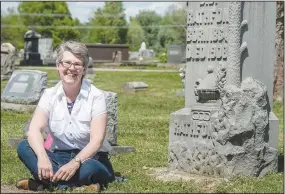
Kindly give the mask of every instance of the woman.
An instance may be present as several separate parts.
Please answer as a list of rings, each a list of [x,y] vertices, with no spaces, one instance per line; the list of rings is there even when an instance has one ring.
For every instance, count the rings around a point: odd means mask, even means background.
[[[27,136],[27,140],[22,141],[18,146],[17,152],[20,159],[30,171],[35,179],[24,179],[19,181],[16,185],[18,189],[35,190],[42,190],[46,188],[55,187],[59,189],[65,189],[69,187],[88,185],[96,190],[98,190],[107,183],[114,180],[114,173],[108,157],[108,153],[112,148],[105,138],[106,132],[107,113],[104,93],[93,85],[83,79],[86,72],[89,59],[88,50],[85,45],[75,41],[68,41],[58,46],[56,65],[61,81],[54,87],[45,90],[40,100],[32,118]],[[54,152],[44,149],[44,141],[41,132],[46,126],[48,125],[53,141]]]

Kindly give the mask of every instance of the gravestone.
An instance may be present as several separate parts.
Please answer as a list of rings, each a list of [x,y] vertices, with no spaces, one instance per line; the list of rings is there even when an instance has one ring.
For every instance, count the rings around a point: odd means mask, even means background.
[[[53,57],[53,39],[51,38],[40,38],[39,41],[39,47],[38,45],[40,56],[41,56],[41,60],[43,60],[43,64],[51,66],[55,66],[56,64],[56,59],[57,58]]]
[[[268,173],[277,171],[278,147],[278,120],[272,111],[273,73],[274,67],[274,58],[276,2],[188,2],[186,65],[185,100],[185,107],[171,114],[170,119],[168,160],[169,168],[200,175],[224,177],[239,175],[261,177]]]
[[[137,61],[138,60],[140,55],[139,52],[129,52],[129,61],[133,61],[131,60]]]
[[[8,110],[19,112],[33,112],[43,92],[46,88],[47,84],[47,73],[45,72],[34,70],[18,70],[14,71],[3,92],[1,96],[1,110]]]
[[[129,93],[134,93],[138,91],[142,91],[146,89],[147,87],[148,89],[148,85],[146,83],[142,82],[127,82],[123,84],[122,87],[123,91]]]
[[[122,61],[122,52],[120,51],[115,51],[117,52],[113,52],[112,55],[113,63],[121,63]]]
[[[186,53],[186,47],[185,45],[181,45],[173,44],[174,45],[169,45],[168,50],[167,56],[168,55],[167,59],[167,63],[174,64],[178,64],[187,62],[186,61],[186,57],[185,59]]]
[[[41,58],[38,47],[39,45],[39,38],[41,38],[41,35],[36,32],[32,30],[30,30],[26,32],[24,36],[24,58],[21,62],[20,60],[20,65],[26,65],[37,66],[41,66],[43,63],[41,59]]]
[[[86,77],[89,81],[93,83],[92,79],[96,76],[95,71],[93,69],[93,65],[94,63],[92,58],[90,57],[89,56],[89,61],[87,67],[87,72]]]
[[[177,90],[177,95],[180,96],[185,96],[185,67],[183,67],[179,69],[179,75],[181,79],[183,87],[183,89]]]
[[[16,57],[15,48],[11,43],[5,43],[1,44],[1,80],[8,80],[11,76],[15,68],[15,61]]]

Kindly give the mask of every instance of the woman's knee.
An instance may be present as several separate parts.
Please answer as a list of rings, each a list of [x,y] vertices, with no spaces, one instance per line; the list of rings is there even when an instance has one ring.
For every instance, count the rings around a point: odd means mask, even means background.
[[[94,176],[100,179],[106,180],[110,180],[114,177],[113,176],[112,172],[109,172],[107,168],[101,163],[98,160],[88,159],[82,165],[80,169],[80,173],[81,175],[85,174],[85,176]]]
[[[28,141],[29,140],[23,140],[18,144],[17,151],[18,156],[21,156],[19,157],[26,155],[27,152],[31,150],[29,149],[31,149],[29,144]]]

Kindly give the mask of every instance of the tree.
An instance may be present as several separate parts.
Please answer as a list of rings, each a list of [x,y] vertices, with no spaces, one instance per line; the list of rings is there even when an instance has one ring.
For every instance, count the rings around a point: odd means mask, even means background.
[[[24,34],[27,30],[27,29],[24,25],[19,19],[19,17],[16,12],[13,8],[8,8],[7,13],[2,13],[2,10],[1,13],[1,25],[2,25],[5,27],[1,28],[1,43],[6,42],[10,42],[17,50],[24,47]],[[20,27],[18,29],[6,27],[5,26],[6,25],[16,25]]]
[[[135,18],[140,24],[143,28],[146,41],[146,44],[147,48],[151,48],[157,51],[157,49],[158,51],[160,46],[158,39],[157,40],[159,29],[157,26],[160,25],[161,21],[162,18],[154,11],[142,10],[144,11],[140,11],[138,15]]]
[[[127,22],[126,23],[125,17],[124,10],[122,2],[105,2],[105,4],[103,8],[99,8],[95,10],[93,18],[91,18],[90,25],[93,26],[100,27],[90,30],[89,36],[91,42],[96,42],[110,44],[115,44],[115,43],[119,44],[126,43],[126,41],[127,29],[122,27],[126,26]],[[122,26],[118,28],[110,28],[106,26]]]
[[[175,6],[171,5],[167,10],[166,13],[162,19],[161,25],[172,25],[176,27],[161,28],[159,31],[158,36],[158,38],[161,46],[165,48],[167,48],[169,44],[175,43],[178,44],[185,44],[186,40],[186,25],[187,21],[186,10],[182,8],[179,8]]]
[[[45,16],[41,15],[35,16],[34,15],[30,16],[25,16],[21,17],[23,24],[27,26],[31,25],[36,26],[49,26],[53,27],[60,26],[74,26],[79,23],[77,19],[73,20],[72,18],[66,2],[21,2],[18,7],[18,13],[28,13],[51,14],[66,14],[66,16]],[[78,30],[73,28],[71,29],[49,28],[37,28],[33,30],[35,30],[39,33],[44,37],[52,37],[53,39],[54,47],[57,47],[59,43],[65,40],[72,39],[78,39],[80,34]]]
[[[128,27],[127,37],[127,41],[130,47],[130,50],[137,51],[138,51],[142,42],[146,40],[145,39],[144,32],[142,28],[137,20],[133,18],[133,20],[131,17],[130,22],[130,23]]]

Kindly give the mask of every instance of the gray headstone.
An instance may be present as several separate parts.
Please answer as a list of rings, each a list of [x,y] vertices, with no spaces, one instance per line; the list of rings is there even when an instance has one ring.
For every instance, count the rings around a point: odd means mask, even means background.
[[[138,60],[140,55],[140,53],[138,52],[129,52],[129,60]]]
[[[118,126],[118,122],[117,118],[118,112],[118,97],[117,93],[112,92],[108,91],[103,91],[105,95],[107,107],[108,116],[107,127],[107,139],[111,145],[117,145]]]
[[[148,85],[146,83],[142,82],[127,82],[123,84],[122,87],[125,92],[133,92],[145,90],[147,87],[148,89]]]
[[[14,71],[3,92],[1,96],[1,101],[3,102],[19,104],[36,105],[38,102],[43,92],[46,88],[47,84],[47,73],[45,72],[34,70],[16,70],[18,71]]]
[[[3,43],[1,46],[1,80],[8,80],[11,76],[15,68],[15,61],[16,57],[15,48],[11,43]]]
[[[186,46],[184,45],[178,45],[174,44],[176,45],[169,45],[168,50],[167,56],[168,55],[167,59],[167,63],[174,64],[176,64],[185,63],[186,59],[185,57],[186,53]]]
[[[278,121],[271,109],[272,105],[274,52],[276,2],[188,2],[187,39],[186,59],[187,57],[185,91],[185,107],[171,114],[169,137],[169,151],[168,160],[170,169],[176,169],[196,174],[225,177],[224,176],[240,175],[261,177],[270,172],[277,171],[277,162],[278,154],[277,150],[278,134]]]
[[[55,58],[52,58],[53,50],[53,39],[51,38],[41,38],[40,37],[39,42],[38,50],[40,54],[42,60],[48,59],[50,60]],[[45,62],[44,64],[46,64]]]
[[[94,70],[93,69],[94,62],[92,58],[90,56],[89,59],[87,70],[86,78],[91,79],[93,79],[96,75]]]

